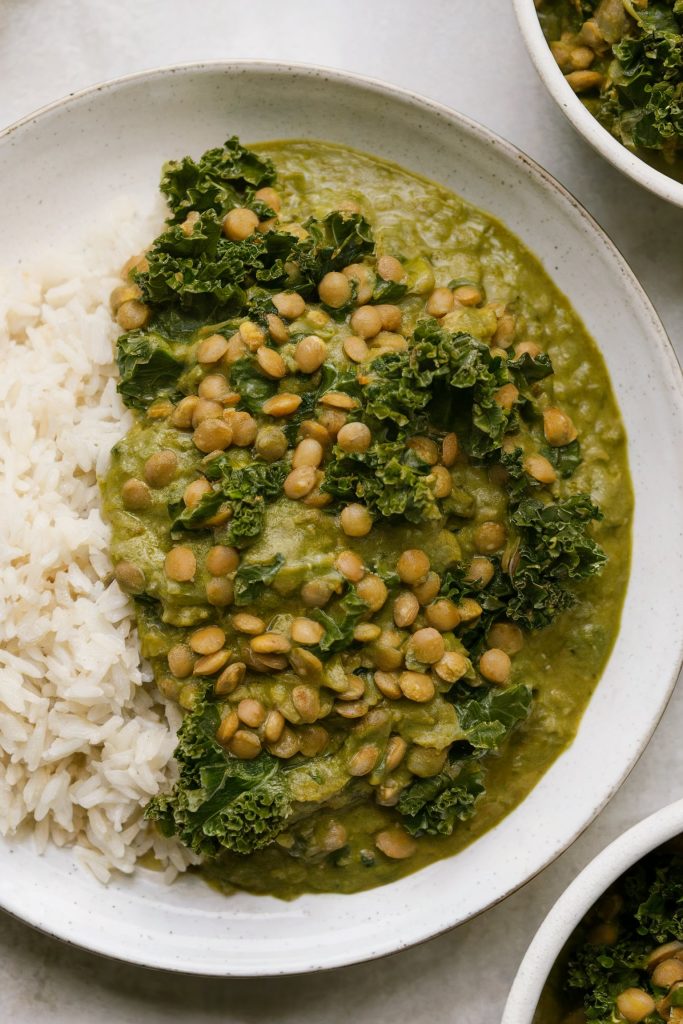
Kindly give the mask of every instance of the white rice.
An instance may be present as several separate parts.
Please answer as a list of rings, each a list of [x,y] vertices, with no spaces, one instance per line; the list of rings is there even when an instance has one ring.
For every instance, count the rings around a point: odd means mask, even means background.
[[[151,676],[140,662],[130,600],[111,579],[109,529],[100,512],[98,480],[107,470],[110,449],[132,422],[116,392],[113,344],[116,334],[107,303],[124,259],[143,248],[158,230],[158,213],[145,218],[118,208],[107,231],[84,247],[79,258],[47,272],[37,267],[0,274],[0,636],[0,834],[11,836],[31,831],[40,852],[50,843],[75,847],[79,861],[105,883],[113,870],[131,873],[139,857],[151,851],[164,866],[164,877],[169,881],[193,859],[178,843],[162,840],[144,820],[142,811],[149,798],[172,781],[172,755],[180,714],[145,683]]]

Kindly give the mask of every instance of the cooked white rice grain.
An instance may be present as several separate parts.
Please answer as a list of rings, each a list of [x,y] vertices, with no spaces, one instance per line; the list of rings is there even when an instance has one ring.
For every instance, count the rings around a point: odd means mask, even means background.
[[[181,713],[144,686],[149,677],[140,661],[130,601],[111,578],[109,529],[100,512],[98,478],[106,472],[111,448],[132,423],[117,394],[113,347],[117,332],[109,311],[109,296],[124,260],[155,236],[159,213],[145,217],[119,206],[110,226],[61,266],[0,272],[0,409],[0,503],[7,512],[0,523],[0,833],[8,837],[30,830],[38,853],[51,844],[77,847],[77,860],[104,883],[114,871],[132,873],[138,858],[151,851],[161,863],[163,880],[169,881],[195,859],[179,843],[161,838],[142,818],[148,799],[172,783],[172,754]]]

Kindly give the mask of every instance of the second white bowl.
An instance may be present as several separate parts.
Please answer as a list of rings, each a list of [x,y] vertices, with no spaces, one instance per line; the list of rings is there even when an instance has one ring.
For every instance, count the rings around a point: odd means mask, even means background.
[[[521,964],[512,987],[504,1012],[501,1024],[532,1024],[539,998],[556,960],[572,933],[592,906],[614,881],[644,856],[683,831],[683,799],[659,810],[633,827],[604,849],[577,877],[552,908],[538,931]]]
[[[679,182],[656,169],[629,150],[610,134],[588,110],[566,81],[552,53],[541,28],[534,0],[513,0],[515,10],[523,38],[540,78],[554,100],[579,133],[599,152],[620,171],[651,192],[676,205],[683,207],[683,182]]]

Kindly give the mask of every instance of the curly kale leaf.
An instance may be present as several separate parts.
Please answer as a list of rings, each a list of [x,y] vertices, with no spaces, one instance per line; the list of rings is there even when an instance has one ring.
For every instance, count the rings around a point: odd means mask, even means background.
[[[325,479],[321,489],[343,503],[361,501],[375,514],[387,518],[401,516],[412,522],[440,518],[441,512],[427,480],[431,467],[402,442],[375,443],[364,453],[348,453],[337,447],[333,451],[333,458],[327,466]]]
[[[590,917],[578,931],[574,939],[567,970],[565,985],[574,1000],[580,994],[588,1021],[611,1023],[615,1018],[615,997],[627,987],[641,987],[657,996],[662,992],[654,989],[645,965],[647,955],[658,945],[683,938],[683,856],[665,848],[648,855],[632,867],[616,884],[617,891],[622,898],[622,905],[618,915],[618,941],[613,944],[587,942],[587,931],[593,921]]]
[[[288,465],[281,461],[266,465],[254,462],[237,468],[232,463],[230,454],[224,454],[210,461],[205,468],[205,474],[209,479],[218,481],[223,498],[229,502],[233,514],[229,522],[228,541],[238,547],[244,547],[259,535],[263,528],[266,504],[271,503],[281,496],[283,484],[288,471]]]
[[[533,497],[523,497],[511,511],[510,522],[517,530],[517,535],[511,540],[504,560],[494,559],[495,571],[492,581],[482,590],[468,579],[465,565],[450,567],[442,576],[441,595],[457,602],[464,597],[473,597],[485,610],[474,629],[468,633],[468,644],[471,649],[479,643],[493,621],[504,616],[530,629],[542,628],[550,624],[558,613],[572,607],[577,600],[571,585],[600,573],[606,559],[605,553],[587,531],[591,522],[603,518],[598,508],[587,495],[580,494],[547,504]]]
[[[190,211],[212,211],[218,215],[238,204],[247,190],[260,188],[274,183],[276,175],[275,168],[271,161],[242,146],[237,137],[232,136],[223,147],[208,149],[197,162],[190,157],[166,163],[163,169],[160,187],[172,212],[172,221],[181,222]]]
[[[417,780],[401,792],[397,808],[403,819],[403,825],[410,834],[417,836],[424,835],[451,835],[458,821],[465,821],[474,814],[477,801],[485,791],[482,771],[477,767],[462,761],[449,761],[439,774],[429,778]]]
[[[521,530],[522,539],[516,572],[522,567],[530,568],[535,564],[546,571],[555,580],[584,579],[597,573],[604,564],[606,557],[603,551],[589,535],[586,528],[591,521],[599,520],[603,517],[598,508],[587,495],[579,494],[546,505],[537,499],[529,498],[520,503],[511,515],[511,523]]]
[[[253,603],[259,596],[270,581],[274,579],[280,569],[285,563],[284,555],[278,554],[271,562],[258,564],[240,565],[234,580],[234,601],[235,605],[241,606]]]
[[[156,822],[165,836],[177,835],[185,845],[204,856],[215,857],[225,849],[246,855],[269,844],[279,834],[291,812],[291,802],[284,774],[277,759],[263,752],[254,760],[242,760],[229,755],[215,738],[220,721],[219,706],[204,699],[186,715],[179,731],[175,756],[179,769],[179,778],[171,793],[155,797],[146,808],[146,817]]]
[[[319,656],[326,658],[347,648],[353,643],[353,635],[355,628],[363,615],[368,612],[368,606],[359,596],[355,589],[351,589],[341,601],[337,604],[335,617],[319,608],[310,613],[325,629],[325,633],[319,643],[314,650]]]
[[[649,4],[646,9],[632,8],[635,18],[632,30],[612,47],[618,66],[613,76],[614,85],[607,116],[614,116],[614,128],[626,144],[651,149],[674,151],[683,148],[683,11],[680,6],[664,1]]]
[[[370,224],[361,214],[333,211],[322,220],[310,219],[304,225],[310,236],[302,241],[290,258],[298,266],[299,283],[295,284],[298,290],[312,289],[328,272],[340,271],[345,267],[361,260],[364,256],[373,254],[375,246]]]
[[[631,905],[638,904],[634,915],[638,923],[638,934],[649,936],[658,943],[662,943],[683,937],[683,857],[669,855],[663,857],[653,856],[639,872],[636,868],[625,886],[627,902]]]
[[[266,378],[259,372],[255,361],[248,356],[244,356],[233,364],[230,368],[229,377],[231,386],[240,396],[240,408],[260,416],[263,403],[275,394],[278,388],[277,382]]]
[[[560,477],[564,478],[568,478],[576,471],[582,460],[580,445],[579,440],[574,440],[568,444],[558,447],[546,446],[542,446],[541,452],[551,463]]]
[[[222,235],[220,222],[212,212],[206,212],[196,221],[190,234],[186,234],[180,225],[172,225],[158,237],[147,254],[147,270],[135,272],[135,280],[142,290],[143,298],[153,306],[175,305],[185,314],[216,320],[238,313],[248,303],[246,288],[254,281],[279,286],[286,278],[285,263],[298,246],[298,239],[284,231],[253,235],[241,241],[232,241]]]
[[[411,349],[402,353],[390,353],[375,360],[370,367],[368,384],[365,389],[365,415],[385,423],[389,421],[402,430],[410,427],[413,432],[423,429],[429,423],[445,430],[456,429],[470,455],[481,457],[500,447],[503,436],[517,426],[517,412],[514,406],[508,411],[497,400],[497,392],[506,384],[524,385],[553,371],[546,356],[533,360],[526,356],[508,366],[502,358],[493,354],[490,347],[464,332],[448,332],[430,318],[416,324]]]
[[[174,536],[179,530],[189,530],[204,527],[207,520],[216,515],[223,504],[225,499],[221,491],[216,489],[202,495],[199,502],[193,506],[186,506],[183,500],[168,503],[169,516],[171,520],[171,532]]]
[[[585,944],[575,955],[569,964],[567,976],[567,989],[581,989],[584,994],[584,1006],[589,1020],[599,1024],[613,1024],[616,996],[626,988],[640,987],[644,974],[642,965],[652,945],[643,940],[628,938],[612,946]]]
[[[227,503],[231,506],[232,514],[228,528],[228,541],[239,547],[245,546],[261,533],[264,521],[266,504],[273,502],[282,494],[282,487],[289,467],[282,461],[267,465],[255,462],[242,466],[233,466],[232,455],[225,453],[212,459],[204,468],[204,475],[217,484],[212,491],[203,495],[195,507],[185,507],[182,501],[168,505],[172,531],[201,527]]]
[[[471,746],[479,750],[492,750],[498,748],[517,724],[525,720],[530,711],[533,697],[531,689],[527,686],[521,684],[502,689],[493,687],[480,698],[476,689],[471,689],[471,696],[465,700],[460,699],[463,688],[458,689],[458,699],[453,702],[457,712],[459,724]]]
[[[543,352],[534,357],[526,352],[516,359],[507,361],[507,369],[512,375],[517,385],[523,387],[552,375],[553,371],[552,363],[548,354]]]
[[[530,489],[538,486],[537,482],[526,474],[523,464],[523,452],[521,448],[516,448],[508,451],[504,450],[494,453],[494,464],[496,459],[508,474],[506,485],[510,503],[515,504],[522,500],[528,493]]]
[[[178,398],[177,383],[185,365],[175,357],[167,341],[159,334],[152,332],[130,332],[119,337],[117,344],[117,362],[119,373],[119,381],[117,389],[127,407],[144,410],[154,401],[161,397]]]
[[[406,293],[408,287],[406,283],[398,282],[392,280],[388,280],[378,277],[374,287],[371,301],[376,304],[397,303]]]
[[[600,573],[606,559],[605,553],[588,532],[589,522],[603,518],[598,508],[587,495],[580,494],[547,505],[533,497],[523,499],[510,515],[510,522],[519,532],[507,559],[507,569],[500,568],[489,587],[490,595],[504,603],[507,617],[519,621],[529,628],[540,628],[550,624],[558,613],[572,607],[577,599],[570,585]]]

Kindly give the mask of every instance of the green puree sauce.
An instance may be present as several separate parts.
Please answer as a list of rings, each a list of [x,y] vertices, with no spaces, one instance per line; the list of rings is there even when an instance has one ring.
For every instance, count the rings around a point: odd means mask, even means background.
[[[324,771],[297,769],[300,758],[285,762],[300,802],[279,840],[246,855],[231,850],[206,859],[200,869],[205,878],[227,892],[236,887],[289,899],[308,891],[352,892],[389,882],[463,848],[510,813],[572,739],[614,642],[629,572],[632,496],[623,426],[602,357],[574,311],[535,258],[500,224],[442,187],[375,158],[335,145],[302,141],[263,144],[253,148],[276,165],[283,221],[304,223],[310,215],[321,219],[344,203],[355,202],[371,226],[377,255],[396,255],[404,266],[409,290],[394,301],[403,311],[401,334],[409,338],[434,286],[472,284],[481,290],[482,301],[449,315],[447,327],[490,344],[503,310],[514,314],[515,342],[531,341],[551,357],[554,374],[529,386],[538,407],[515,436],[524,453],[545,451],[541,410],[556,405],[569,415],[578,432],[581,459],[550,487],[533,489],[532,498],[590,495],[604,516],[587,529],[608,557],[600,572],[568,586],[578,600],[543,629],[523,629],[524,647],[512,657],[511,688],[525,683],[534,692],[530,712],[481,758],[486,792],[453,822],[452,834],[423,834],[414,826],[416,850],[407,859],[391,859],[375,846],[376,834],[404,820],[396,807],[376,804],[366,778],[348,780],[349,759],[369,737],[351,719],[335,722],[333,689],[320,686],[321,724],[332,733]],[[241,550],[242,567],[284,562],[272,580],[241,608],[208,605],[206,555],[214,544],[229,544],[230,521],[212,529],[189,529],[171,538],[169,504],[180,503],[186,485],[197,478],[200,457],[189,430],[177,430],[164,403],[194,392],[207,371],[196,364],[196,340],[221,329],[227,338],[237,326],[221,321],[193,336],[190,322],[148,326],[164,336],[168,351],[186,360],[174,395],[167,386],[158,401],[139,402],[135,426],[114,448],[111,468],[103,484],[104,506],[113,528],[113,564],[131,563],[142,570],[145,584],[133,584],[142,654],[151,660],[160,689],[189,710],[216,679],[174,678],[167,665],[167,652],[203,624],[218,624],[226,631],[226,646],[242,653],[250,638],[234,634],[230,617],[238,610],[261,616],[273,629],[287,631],[292,616],[312,615],[301,603],[300,586],[312,577],[338,580],[333,561],[341,550],[349,547],[388,582],[389,600],[371,620],[391,630],[393,600],[403,587],[392,574],[402,550],[421,548],[443,579],[476,556],[475,532],[483,521],[508,522],[510,492],[487,459],[460,457],[451,470],[450,518],[414,522],[377,516],[367,537],[347,537],[340,531],[338,513],[346,501],[321,509],[281,496],[266,502],[263,531]],[[383,700],[369,674],[365,693],[372,706],[391,706],[392,730],[414,747],[464,743],[445,684],[430,703]],[[345,356],[341,340],[351,332],[347,315],[321,319],[315,295],[302,318],[289,328],[292,334],[317,334],[327,345],[326,362],[345,372],[356,368]],[[256,697],[268,708],[280,707],[290,723],[301,722],[292,703],[290,671],[266,675],[251,671],[228,700]],[[151,490],[151,503],[142,512],[125,507],[121,489],[129,478],[144,479],[146,459],[165,448],[178,455],[172,481]],[[468,654],[475,667],[451,689],[452,698],[462,686],[470,696],[504,689],[487,683],[474,671],[486,639],[471,643],[468,627],[445,635],[447,649]],[[180,584],[167,581],[165,556],[174,543],[190,547],[197,561],[194,579]],[[331,824],[344,826],[347,841],[331,854],[322,849]],[[358,643],[326,664],[348,657],[346,672],[361,667]],[[246,449],[230,448],[226,453],[237,467],[252,460]],[[403,766],[394,773],[402,786],[415,781]],[[296,390],[288,379],[280,390]]]

